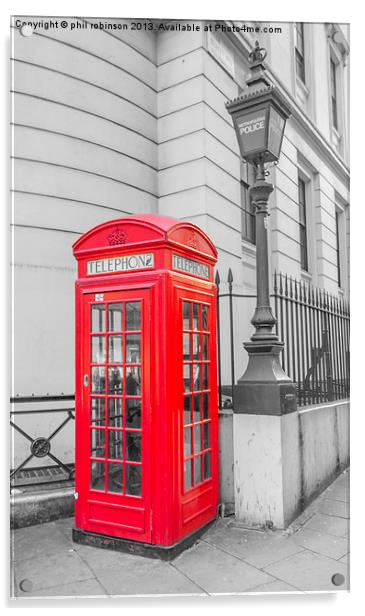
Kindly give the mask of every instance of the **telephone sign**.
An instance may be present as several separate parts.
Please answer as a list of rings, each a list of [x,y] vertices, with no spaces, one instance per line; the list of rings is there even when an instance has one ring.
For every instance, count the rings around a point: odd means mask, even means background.
[[[212,276],[218,253],[210,239],[193,224],[151,214],[109,221],[87,232],[74,244],[74,253],[78,263],[78,278],[76,284],[76,491],[74,540],[78,542],[170,558],[192,542],[207,524],[216,518],[218,501],[218,420],[216,342],[216,288]]]

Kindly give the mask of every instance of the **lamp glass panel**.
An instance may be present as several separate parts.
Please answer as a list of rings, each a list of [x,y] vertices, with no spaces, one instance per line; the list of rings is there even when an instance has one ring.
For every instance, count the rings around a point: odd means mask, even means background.
[[[254,152],[265,151],[266,147],[266,141],[267,111],[264,107],[256,110],[251,110],[238,115],[236,119],[236,125],[241,153],[244,158]]]
[[[283,117],[272,107],[270,109],[269,122],[268,145],[268,150],[277,158],[279,158],[280,152],[283,133],[285,125],[285,121]]]

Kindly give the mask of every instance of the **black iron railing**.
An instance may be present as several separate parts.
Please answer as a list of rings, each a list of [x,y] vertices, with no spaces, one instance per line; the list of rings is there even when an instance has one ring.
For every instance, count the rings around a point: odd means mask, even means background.
[[[48,396],[31,396],[23,397],[17,396],[9,400],[14,404],[21,404],[38,403],[40,408],[24,410],[16,408],[10,412],[11,419],[10,424],[12,429],[20,433],[29,444],[29,453],[21,463],[10,471],[10,480],[11,488],[27,486],[72,481],[74,477],[74,464],[61,461],[52,451],[52,440],[69,422],[75,419],[74,410],[74,405],[66,408],[42,408],[44,403],[74,401],[74,395],[68,395]],[[21,423],[21,417],[32,415],[50,415],[60,415],[60,422],[57,426],[47,437],[36,435],[28,428],[30,435]],[[51,465],[34,466],[34,461],[46,457],[51,461]]]
[[[282,367],[296,384],[299,406],[348,398],[350,391],[349,356],[350,352],[349,343],[350,312],[348,301],[280,273],[275,273],[274,278],[273,308],[277,319],[276,332],[285,345],[281,358]],[[243,343],[242,335],[238,330],[235,319],[236,310],[243,312],[249,323],[254,309],[247,305],[247,299],[257,297],[254,295],[233,293],[233,276],[230,268],[226,279],[228,292],[222,294],[220,274],[217,270],[216,277],[218,304],[217,316],[218,322],[218,352],[219,408],[232,405],[236,368],[235,364],[234,341],[237,335]],[[222,377],[222,319],[227,322],[227,317],[229,322],[229,336],[224,337],[224,344],[229,345],[230,369],[230,378]],[[223,312],[221,303],[223,298],[227,298],[228,305]]]

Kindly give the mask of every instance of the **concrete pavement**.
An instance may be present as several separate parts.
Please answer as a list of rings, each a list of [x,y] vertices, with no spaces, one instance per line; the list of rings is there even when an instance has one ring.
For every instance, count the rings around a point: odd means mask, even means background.
[[[286,531],[248,530],[232,518],[219,519],[196,544],[171,562],[167,562],[75,544],[71,540],[73,518],[69,518],[12,531],[11,553],[12,581],[11,596],[20,599],[35,597],[100,597],[142,595],[213,595],[230,594],[349,590],[349,471],[345,471],[318,497]],[[331,580],[335,574],[337,585]]]

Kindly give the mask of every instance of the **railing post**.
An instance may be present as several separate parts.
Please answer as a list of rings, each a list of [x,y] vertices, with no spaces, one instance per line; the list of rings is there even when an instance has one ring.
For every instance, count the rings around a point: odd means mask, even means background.
[[[220,410],[222,407],[222,389],[221,366],[221,356],[220,333],[220,278],[218,269],[217,269],[215,277],[216,290],[217,294],[217,341],[218,363],[218,403]]]
[[[230,329],[230,349],[231,371],[231,380],[232,402],[233,405],[233,400],[235,380],[235,373],[234,350],[233,322],[233,299],[232,295],[233,283],[233,276],[231,268],[229,268],[228,275],[229,304]]]

